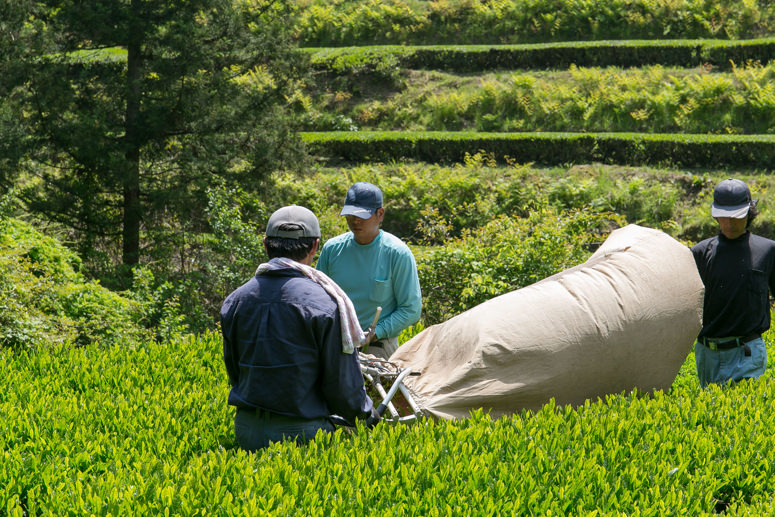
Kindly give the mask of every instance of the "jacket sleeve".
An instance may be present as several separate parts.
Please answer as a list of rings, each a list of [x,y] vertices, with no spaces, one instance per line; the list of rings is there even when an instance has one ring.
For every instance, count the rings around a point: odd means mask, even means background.
[[[396,309],[388,315],[380,319],[376,329],[376,337],[379,339],[398,336],[402,330],[414,324],[420,319],[422,304],[421,291],[416,263],[412,252],[407,248],[405,252],[395,255],[392,270],[393,291],[396,298]]]
[[[373,403],[366,392],[360,367],[357,353],[347,354],[342,351],[341,326],[339,315],[336,311],[332,318],[327,318],[328,323],[322,329],[320,345],[320,363],[323,395],[331,413],[338,415],[351,422],[357,418],[364,419],[371,415]]]
[[[235,304],[231,297],[226,299],[221,309],[220,313],[221,329],[223,340],[223,353],[224,361],[227,373],[231,386],[235,386],[238,382],[239,376],[239,364],[238,366],[239,357],[237,357],[234,349],[232,332],[235,327],[233,323]]]
[[[770,254],[770,275],[768,281],[769,292],[769,296],[771,297],[775,296],[775,243],[771,243]]]

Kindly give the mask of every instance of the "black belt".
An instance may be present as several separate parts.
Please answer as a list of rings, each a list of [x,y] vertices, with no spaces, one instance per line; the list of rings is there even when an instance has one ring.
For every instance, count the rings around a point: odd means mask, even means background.
[[[273,415],[271,412],[264,410],[260,408],[255,408],[240,406],[238,406],[237,409],[249,413],[255,413],[257,417],[269,418]]]
[[[761,338],[761,334],[751,334],[746,336],[729,339],[716,339],[704,337],[700,337],[696,340],[712,350],[726,350],[740,347],[751,341]]]

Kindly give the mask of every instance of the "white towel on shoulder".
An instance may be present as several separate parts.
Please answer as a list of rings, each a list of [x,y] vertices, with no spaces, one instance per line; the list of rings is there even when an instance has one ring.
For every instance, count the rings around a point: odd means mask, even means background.
[[[342,347],[344,353],[351,354],[355,351],[355,347],[360,345],[365,338],[364,332],[361,328],[352,302],[343,290],[329,277],[324,273],[311,267],[288,258],[272,258],[268,263],[262,263],[258,268],[255,274],[259,275],[267,271],[273,271],[290,268],[300,272],[310,279],[317,283],[334,299],[337,304],[341,320]]]

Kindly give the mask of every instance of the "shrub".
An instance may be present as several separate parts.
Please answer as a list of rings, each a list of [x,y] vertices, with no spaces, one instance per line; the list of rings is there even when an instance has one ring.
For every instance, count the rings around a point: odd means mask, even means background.
[[[362,96],[339,91],[334,97],[348,97],[348,102],[333,102],[330,95],[322,95],[307,104],[309,117],[321,122],[305,126],[318,131],[333,129],[336,125],[324,119],[334,117],[356,120],[361,128],[367,130],[409,130],[501,132],[556,131],[589,132],[629,132],[708,134],[771,134],[775,129],[775,92],[771,87],[775,71],[775,64],[762,65],[754,62],[734,63],[730,72],[718,72],[708,66],[680,69],[655,65],[634,69],[583,67],[574,64],[545,73],[514,71],[491,73],[475,76],[429,72],[412,73],[402,89],[386,96],[381,89]]]
[[[53,238],[42,234],[31,226],[16,219],[0,218],[0,347],[21,348],[32,348],[59,344],[82,345],[97,343],[104,345],[125,344],[147,339],[149,335],[143,325],[143,310],[139,303],[106,289],[94,281],[87,281],[80,271],[81,263],[75,254]]]
[[[448,242],[442,247],[426,247],[415,250],[423,295],[423,322],[426,326],[440,322],[498,295],[524,287],[584,261],[610,230],[623,224],[623,219],[613,214],[590,214],[577,211],[559,212],[546,207],[522,218],[497,217],[481,228],[464,232],[460,239]]]
[[[586,0],[497,0],[487,1],[465,0],[442,0],[431,2],[392,0],[380,2],[373,0],[367,2],[305,0],[298,2],[304,6],[296,24],[297,38],[303,46],[346,46],[372,44],[530,43],[560,41],[641,39],[743,39],[770,36],[775,26],[775,13],[767,0],[741,2],[733,0],[675,0],[671,1],[633,0],[594,1]]]
[[[770,168],[775,161],[775,135],[706,135],[684,134],[618,133],[546,133],[538,132],[516,133],[432,132],[375,132],[350,132],[306,133],[302,135],[312,153],[319,157],[349,163],[367,163],[409,160],[443,163],[463,162],[465,156],[479,152],[492,155],[500,161],[514,160],[522,163],[531,162],[547,165],[600,162],[610,164],[671,166],[697,168],[735,167],[740,168]]]

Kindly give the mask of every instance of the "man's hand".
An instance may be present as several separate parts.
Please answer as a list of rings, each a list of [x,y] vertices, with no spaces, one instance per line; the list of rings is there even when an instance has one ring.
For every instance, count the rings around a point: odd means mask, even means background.
[[[382,308],[378,306],[375,313],[372,323],[365,332],[365,336],[363,341],[361,345],[364,351],[367,349],[367,345],[376,339],[376,329],[379,318],[382,311]]]
[[[377,340],[376,337],[376,330],[370,327],[371,328],[367,329],[363,343],[365,345]]]
[[[368,428],[373,428],[381,419],[380,415],[377,413],[376,409],[372,408],[371,413],[371,414],[365,421],[365,426]]]

